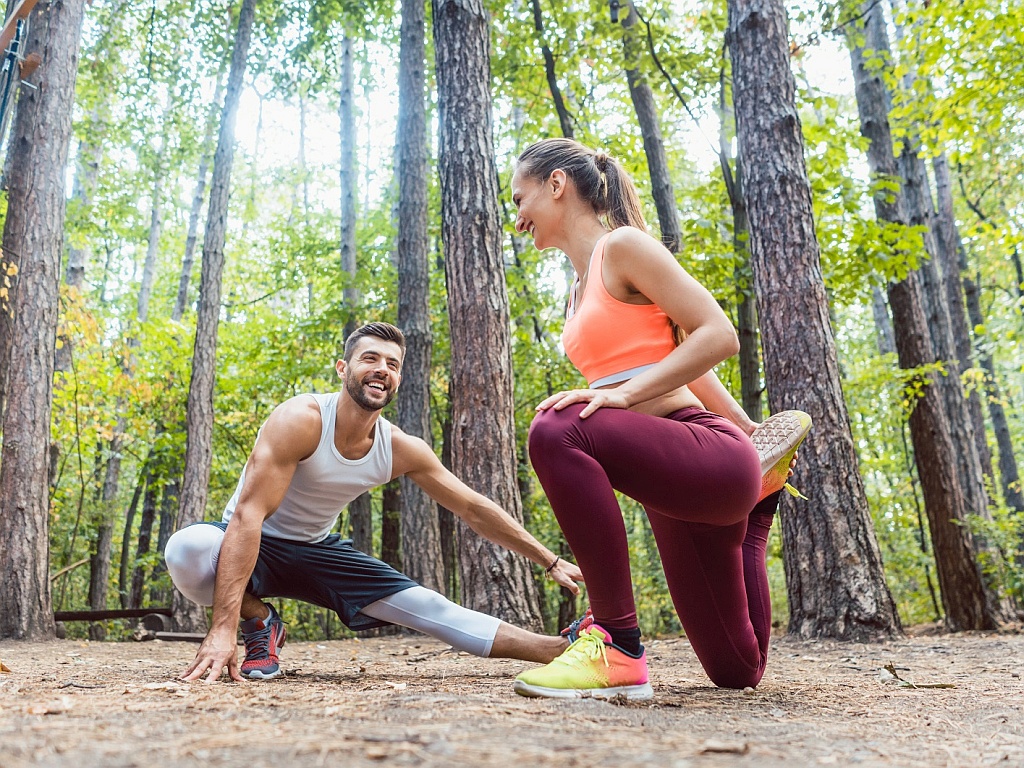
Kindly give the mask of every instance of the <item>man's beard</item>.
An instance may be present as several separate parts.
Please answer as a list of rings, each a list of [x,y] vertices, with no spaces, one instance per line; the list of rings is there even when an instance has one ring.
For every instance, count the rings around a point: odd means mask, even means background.
[[[363,383],[353,376],[346,375],[345,380],[345,388],[348,394],[359,407],[370,412],[380,411],[390,403],[396,394],[395,390],[386,390],[384,401],[379,404],[369,399],[365,393],[363,387]],[[380,381],[387,388],[387,383],[377,378],[376,381]]]

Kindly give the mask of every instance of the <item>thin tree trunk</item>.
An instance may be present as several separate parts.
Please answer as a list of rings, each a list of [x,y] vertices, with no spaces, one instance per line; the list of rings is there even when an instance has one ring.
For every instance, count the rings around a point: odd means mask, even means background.
[[[964,523],[967,509],[956,465],[955,451],[945,411],[946,406],[934,372],[916,375],[908,391],[920,393],[910,417],[911,433],[930,529],[947,624],[953,629],[994,628],[995,622],[974,556],[972,537]],[[862,134],[869,139],[868,160],[872,174],[884,178],[896,178],[899,169],[888,122],[891,100],[879,71],[867,61],[880,56],[889,61],[889,48],[884,19],[879,4],[864,2],[862,21],[851,31],[850,48]],[[912,273],[905,279],[888,287],[889,301],[893,314],[896,346],[901,368],[915,369],[935,361],[918,271]],[[876,194],[874,202],[878,219],[903,225],[909,220],[905,184],[897,194],[888,190]]]
[[[403,0],[399,73],[399,103],[396,172],[398,176],[398,323],[407,338],[401,393],[398,399],[397,425],[405,432],[432,443],[430,416],[430,388],[432,336],[429,302],[430,285],[428,224],[428,156],[425,95],[425,6],[422,0]],[[410,577],[427,588],[443,593],[445,588],[437,508],[433,500],[417,485],[404,476],[401,480],[400,515],[405,571]]]
[[[384,485],[382,489],[381,560],[398,570],[403,570],[403,558],[400,491],[398,482],[393,481]]]
[[[1005,504],[1018,512],[1024,511],[1024,497],[1022,493],[1020,479],[1007,417],[992,355],[986,351],[980,351],[979,362],[984,372],[984,390],[997,445],[999,473]],[[960,269],[963,275],[964,291],[967,301],[968,315],[972,326],[976,328],[984,325],[986,321],[981,309],[977,282],[969,277],[965,251],[960,247]]]
[[[347,338],[359,325],[359,307],[361,299],[357,279],[356,234],[357,215],[356,198],[356,134],[355,123],[353,41],[347,31],[342,38],[339,105],[341,158],[340,163],[341,200],[340,233],[341,270],[345,274],[343,291],[344,311],[346,319],[344,332]],[[362,494],[350,503],[348,507],[353,543],[356,548],[368,554],[373,554],[373,528],[371,499],[369,494]]]
[[[790,631],[802,637],[828,636],[847,639],[891,636],[901,631],[895,605],[886,585],[841,388],[839,367],[820,265],[800,124],[795,105],[795,84],[789,64],[789,42],[785,10],[781,0],[729,0],[727,38],[733,70],[733,91],[743,178],[751,229],[750,247],[758,304],[769,404],[772,411],[797,408],[809,412],[815,427],[800,452],[799,480],[809,502],[784,501],[782,515],[784,554],[790,610]]]
[[[114,526],[112,520],[103,520],[97,528],[93,549],[90,555],[90,574],[88,594],[89,607],[93,610],[106,610],[111,561],[110,554],[112,546]],[[100,623],[91,623],[88,629],[89,639],[100,642],[106,638],[106,631],[104,625]]]
[[[180,321],[188,304],[189,287],[193,268],[195,247],[197,240],[200,214],[205,197],[209,164],[213,148],[213,137],[223,89],[223,73],[224,69],[222,60],[214,96],[208,115],[203,141],[201,147],[201,155],[189,217],[185,247],[179,278],[179,285],[175,304],[172,313],[172,321]]]
[[[563,137],[570,139],[574,138],[573,119],[567,108],[558,83],[554,57],[544,37],[544,25],[540,0],[531,0],[536,36],[540,44],[545,65],[545,73],[554,106],[559,119],[560,126]]]
[[[207,223],[205,232],[197,324],[187,408],[187,432],[185,470],[180,497],[179,524],[184,525],[201,520],[205,512],[212,455],[213,400],[216,371],[216,352],[232,161],[234,153],[234,131],[239,98],[242,87],[255,9],[255,0],[243,0],[239,17],[214,163]],[[175,595],[175,624],[182,631],[198,631],[205,626],[205,614],[200,607],[180,599]]]
[[[482,0],[432,0],[439,111],[439,164],[442,204],[442,221],[451,336],[452,462],[455,473],[474,489],[490,498],[519,521],[523,518],[516,480],[516,457],[509,310],[501,246],[502,237],[493,142],[489,63],[490,22]],[[458,525],[462,565],[461,592],[465,606],[490,613],[520,626],[539,629],[539,604],[526,560],[481,538],[460,521]]]
[[[651,180],[652,192],[658,214],[662,242],[675,254],[682,249],[682,236],[675,197],[659,123],[659,118],[653,93],[644,75],[638,67],[642,49],[639,32],[635,27],[639,19],[632,2],[628,2],[629,10],[622,22],[625,69],[631,97],[640,127]]]
[[[759,423],[763,417],[759,333],[749,248],[749,221],[742,181],[742,172],[738,158],[735,162],[737,171],[734,176],[732,169],[733,160],[730,140],[727,131],[730,117],[735,120],[732,110],[727,108],[725,67],[723,62],[720,80],[720,111],[719,158],[733,219],[733,250],[736,256],[734,272],[737,308],[737,332],[740,344],[739,361],[742,406],[748,417]]]
[[[150,553],[153,526],[156,518],[158,490],[154,482],[154,471],[152,467],[146,472],[145,481],[146,489],[144,494],[137,543],[136,554],[132,568],[132,575],[128,598],[128,608],[140,608],[143,603],[143,594],[147,572],[143,560]]]
[[[120,604],[123,609],[129,607],[128,586],[129,571],[131,566],[130,551],[135,518],[142,495],[145,489],[146,471],[145,466],[140,474],[124,518],[124,525],[121,546],[121,553],[118,577],[118,588]]]
[[[884,355],[896,352],[894,331],[885,296],[878,286],[872,286],[872,309],[875,325],[877,346],[880,354]]]
[[[47,487],[55,346],[58,311],[61,254],[66,195],[64,178],[68,155],[84,0],[56,0],[36,7],[32,14],[25,54],[40,53],[43,62],[34,78],[35,84],[44,83],[45,87],[21,90],[10,143],[7,210],[3,234],[3,260],[18,265],[18,291],[9,328],[9,354],[0,359],[9,374],[0,463],[0,558],[3,587],[0,591],[0,638],[43,640],[55,637],[49,575],[49,496]]]
[[[968,319],[965,313],[960,258],[962,251],[959,231],[955,219],[951,177],[947,159],[943,153],[931,159],[935,181],[937,205],[933,222],[933,236],[938,248],[937,256],[940,262],[943,292],[949,311],[956,352],[961,372],[973,367],[973,354]],[[991,454],[988,446],[984,417],[979,389],[973,387],[966,397],[978,455],[984,476],[993,478]]]

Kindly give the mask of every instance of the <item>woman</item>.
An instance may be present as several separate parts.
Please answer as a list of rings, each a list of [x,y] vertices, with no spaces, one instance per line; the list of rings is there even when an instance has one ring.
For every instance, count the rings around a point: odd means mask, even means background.
[[[800,440],[810,427],[804,413],[775,445],[775,462],[762,493],[762,465],[750,436],[757,427],[716,378],[711,368],[739,351],[735,330],[710,293],[688,274],[660,242],[647,233],[638,197],[630,178],[614,159],[567,139],[548,139],[528,147],[519,157],[511,185],[519,232],[530,232],[538,249],[558,248],[568,256],[576,273],[562,339],[567,354],[588,381],[588,388],[559,392],[540,403],[528,437],[531,460],[586,581],[592,612],[578,630],[579,638],[555,662],[519,675],[514,687],[522,695],[560,697],[625,695],[630,698],[652,697],[633,597],[625,529],[615,489],[643,503],[657,542],[671,595],[688,639],[709,676],[720,687],[756,686],[765,669],[771,621],[765,550],[778,495]]]

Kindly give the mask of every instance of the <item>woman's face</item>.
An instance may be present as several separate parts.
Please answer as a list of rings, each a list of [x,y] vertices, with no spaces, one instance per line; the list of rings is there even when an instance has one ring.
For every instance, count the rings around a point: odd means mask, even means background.
[[[511,185],[512,199],[517,210],[516,231],[521,233],[528,232],[534,239],[535,247],[542,250],[553,245],[550,241],[551,233],[552,202],[551,189],[548,184],[517,169],[513,177]]]

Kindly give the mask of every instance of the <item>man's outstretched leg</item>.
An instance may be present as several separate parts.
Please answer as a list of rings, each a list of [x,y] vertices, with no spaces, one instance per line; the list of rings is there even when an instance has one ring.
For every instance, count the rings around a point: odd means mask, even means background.
[[[371,617],[420,631],[464,651],[483,657],[508,658],[545,663],[549,662],[566,649],[568,642],[564,637],[540,635],[514,626],[488,615],[459,606],[438,593],[417,585],[365,606],[360,612]]]

